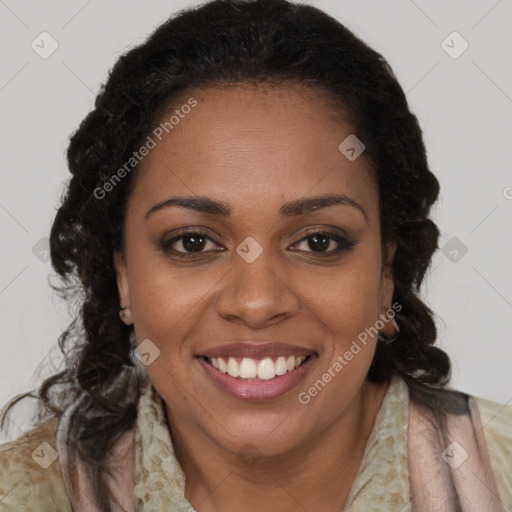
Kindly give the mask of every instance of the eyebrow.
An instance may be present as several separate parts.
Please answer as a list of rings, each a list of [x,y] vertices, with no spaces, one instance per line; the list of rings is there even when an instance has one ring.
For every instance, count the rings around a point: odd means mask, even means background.
[[[338,204],[354,207],[362,213],[366,221],[368,221],[367,215],[363,207],[353,199],[345,195],[335,194],[329,194],[303,198],[284,203],[280,208],[279,212],[282,217],[292,217],[306,214],[312,211]],[[145,215],[146,219],[154,212],[170,207],[175,206],[185,208],[212,215],[216,215],[227,217],[231,215],[231,209],[229,205],[205,196],[196,196],[186,197],[174,196],[155,204]]]

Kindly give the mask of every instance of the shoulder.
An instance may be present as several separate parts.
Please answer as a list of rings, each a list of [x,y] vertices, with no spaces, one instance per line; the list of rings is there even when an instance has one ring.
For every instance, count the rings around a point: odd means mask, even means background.
[[[501,498],[508,507],[512,506],[512,405],[498,403],[482,398],[473,396],[471,397],[477,406],[480,416],[481,423],[491,462],[500,494]]]
[[[512,474],[512,405],[497,403],[480,397],[472,396],[471,398],[477,405],[485,437],[490,449],[501,454],[504,459],[509,465],[510,474]]]
[[[0,503],[2,512],[27,511],[37,510],[43,512],[59,510],[59,512],[71,512],[71,507],[62,476],[55,444],[55,439],[59,417],[54,416],[42,422],[38,426],[14,440],[0,445]]]

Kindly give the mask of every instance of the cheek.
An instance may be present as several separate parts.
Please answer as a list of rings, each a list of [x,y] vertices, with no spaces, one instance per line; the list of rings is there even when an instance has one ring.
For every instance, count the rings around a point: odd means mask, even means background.
[[[153,258],[147,255],[141,254],[139,258],[134,256],[132,268],[136,270],[131,272],[130,287],[131,300],[134,322],[140,330],[161,337],[173,330],[174,326],[190,322],[200,309],[202,304],[218,280],[218,276],[199,270],[172,268],[165,259],[158,256]]]
[[[316,304],[316,314],[330,331],[331,343],[325,345],[325,359],[322,371],[337,376],[332,380],[338,383],[332,386],[339,394],[341,388],[347,387],[345,392],[349,394],[355,391],[367,372],[373,358],[377,335],[373,328],[379,314],[379,294],[380,268],[375,263],[374,259],[361,255],[351,260],[350,264],[334,274],[330,280],[326,279],[320,291],[312,302]]]
[[[363,329],[369,325],[374,323],[377,318],[379,310],[379,295],[380,269],[376,267],[373,260],[354,257],[352,261],[344,267],[334,271],[321,280],[315,279],[310,280],[315,286],[310,285],[310,291],[317,290],[309,295],[311,304],[315,304],[316,311],[329,327],[344,338],[355,336]]]

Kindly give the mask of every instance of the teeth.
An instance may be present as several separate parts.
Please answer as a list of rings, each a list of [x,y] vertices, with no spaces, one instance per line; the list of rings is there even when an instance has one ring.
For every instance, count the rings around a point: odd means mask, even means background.
[[[256,364],[254,360],[248,358],[244,358],[241,362],[239,368],[239,376],[246,379],[250,378],[254,378],[258,375],[258,370]],[[212,362],[213,364],[213,359]]]
[[[223,359],[221,358],[212,358],[212,360],[211,358],[212,364],[215,368],[213,361],[215,359],[218,365],[219,370],[223,373],[227,373],[227,365]]]
[[[294,368],[296,368],[300,366],[305,359],[305,357],[298,357],[300,358],[296,358],[295,364]]]
[[[232,357],[230,357],[228,361],[227,368],[227,374],[233,377],[238,377],[239,375],[239,365],[236,360]]]
[[[287,371],[291,371],[299,367],[307,357],[283,356],[278,356],[275,361],[270,356],[261,360],[257,360],[250,358],[243,358],[239,364],[236,358],[232,357],[227,358],[227,364],[224,358],[210,358],[209,361],[212,366],[222,372],[234,377],[238,377],[242,379],[255,379],[268,380],[280,375],[284,375]]]
[[[276,375],[275,367],[274,363],[271,358],[265,358],[258,363],[258,378],[267,380],[274,378]]]
[[[275,365],[276,371],[276,375],[282,375],[286,373],[287,371],[287,367],[286,358],[282,356],[281,356],[279,357],[278,357]]]

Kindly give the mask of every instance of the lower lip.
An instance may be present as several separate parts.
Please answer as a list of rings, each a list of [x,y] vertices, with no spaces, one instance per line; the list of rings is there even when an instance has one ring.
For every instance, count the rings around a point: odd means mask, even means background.
[[[221,389],[237,399],[249,401],[264,401],[279,398],[293,389],[304,379],[306,374],[314,363],[317,357],[316,354],[312,354],[301,366],[284,374],[268,380],[258,379],[242,379],[233,377],[216,369],[199,356],[198,360],[208,375]]]

